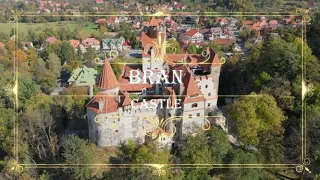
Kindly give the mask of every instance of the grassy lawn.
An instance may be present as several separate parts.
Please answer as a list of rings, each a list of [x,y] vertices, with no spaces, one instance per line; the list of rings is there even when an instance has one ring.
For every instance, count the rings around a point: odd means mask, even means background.
[[[18,26],[18,31],[26,35],[29,29],[31,29],[35,31],[40,31],[47,27],[51,28],[56,29],[60,26],[68,27],[69,28],[73,30],[79,25],[74,22],[50,22],[46,23],[19,23]],[[13,23],[0,23],[0,32],[10,33],[12,27],[13,29],[14,25]],[[93,24],[89,24],[91,25],[82,28],[83,30],[86,34],[90,34],[96,31],[98,31],[98,25]]]

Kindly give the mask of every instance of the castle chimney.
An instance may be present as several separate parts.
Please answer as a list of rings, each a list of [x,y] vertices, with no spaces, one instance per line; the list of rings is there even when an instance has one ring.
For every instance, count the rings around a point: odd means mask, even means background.
[[[103,108],[103,101],[101,100],[100,99],[98,103],[100,104],[98,104],[99,108],[100,113],[101,112]]]
[[[89,91],[89,97],[92,98],[93,96],[93,86],[92,85],[88,87],[90,88],[88,89]]]

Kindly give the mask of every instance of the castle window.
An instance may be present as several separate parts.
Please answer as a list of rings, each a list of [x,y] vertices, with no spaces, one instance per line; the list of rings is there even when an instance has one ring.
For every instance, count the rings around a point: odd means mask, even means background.
[[[212,104],[208,103],[208,107],[210,107],[210,105]]]
[[[118,132],[118,130],[115,130],[115,132]]]
[[[208,93],[208,96],[211,96],[211,93]]]
[[[199,86],[199,89],[201,89],[201,86]]]
[[[197,103],[193,103],[192,105],[192,109],[193,108],[197,107]]]
[[[189,118],[192,118],[192,114],[189,114]]]
[[[205,88],[208,88],[208,85],[206,85]]]
[[[198,118],[200,115],[200,113],[197,113]]]

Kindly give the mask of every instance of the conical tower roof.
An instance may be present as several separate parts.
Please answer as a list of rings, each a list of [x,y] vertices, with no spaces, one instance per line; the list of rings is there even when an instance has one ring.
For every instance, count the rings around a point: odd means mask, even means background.
[[[101,75],[98,87],[101,90],[107,90],[114,89],[119,86],[117,79],[110,64],[108,59],[106,57],[105,61]]]

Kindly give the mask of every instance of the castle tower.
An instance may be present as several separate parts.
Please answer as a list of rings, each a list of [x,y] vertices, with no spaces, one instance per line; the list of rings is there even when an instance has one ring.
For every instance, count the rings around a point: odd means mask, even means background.
[[[157,19],[153,16],[148,25],[147,32],[143,32],[142,35],[142,47],[143,51],[142,53],[143,71],[148,70],[157,70],[155,71],[162,69],[163,64],[162,57],[155,53],[156,51],[160,51],[163,49],[159,49],[155,50],[156,47],[151,44],[158,44],[158,46],[162,45],[166,40],[166,33],[165,26],[159,24]],[[149,46],[151,45],[152,47]]]
[[[153,39],[156,39],[157,37],[159,24],[156,18],[155,19],[154,15],[149,23],[149,37]]]
[[[117,95],[119,91],[119,84],[111,66],[108,59],[106,57],[105,62],[102,71],[102,72],[99,83],[98,87],[100,92],[102,92],[109,95]]]

